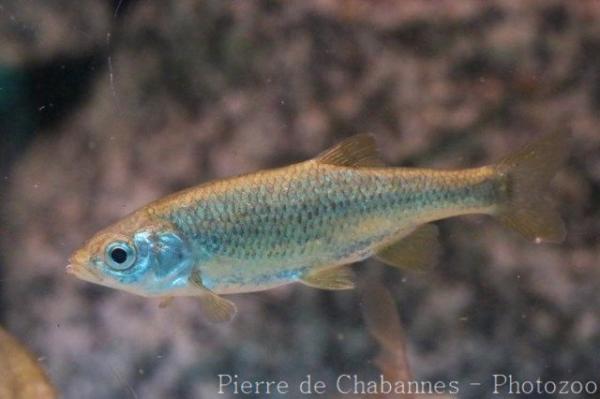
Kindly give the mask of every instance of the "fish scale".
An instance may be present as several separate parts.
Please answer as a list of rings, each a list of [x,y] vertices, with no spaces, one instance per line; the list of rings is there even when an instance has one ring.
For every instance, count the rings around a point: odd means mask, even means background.
[[[546,195],[547,183],[566,158],[567,135],[557,133],[548,136],[490,166],[450,171],[428,169],[384,167],[378,159],[373,138],[367,135],[356,136],[341,143],[314,159],[290,166],[217,181],[190,188],[150,203],[96,234],[71,257],[69,270],[82,279],[146,296],[198,296],[208,317],[216,321],[230,320],[236,312],[235,305],[219,295],[263,290],[298,281],[310,286],[325,289],[348,289],[354,286],[350,269],[342,266],[373,256],[392,267],[420,268],[434,261],[437,253],[437,228],[428,222],[459,215],[478,213],[489,214],[534,242],[561,242],[565,235],[564,225]]]
[[[203,186],[193,195],[184,196],[186,204],[171,201],[156,203],[154,214],[159,215],[176,225],[203,254],[209,246],[209,257],[214,260],[199,265],[203,276],[210,281],[213,289],[219,290],[223,280],[231,281],[234,274],[241,285],[262,275],[265,286],[282,282],[272,270],[291,271],[303,268],[326,268],[338,265],[338,260],[351,258],[354,253],[362,252],[361,258],[369,255],[369,250],[385,242],[389,236],[402,229],[444,216],[488,211],[495,202],[495,175],[491,169],[481,168],[464,171],[409,170],[398,168],[349,168],[309,161],[301,164]],[[264,287],[247,285],[246,290],[258,290]],[[207,239],[213,244],[207,246]]]

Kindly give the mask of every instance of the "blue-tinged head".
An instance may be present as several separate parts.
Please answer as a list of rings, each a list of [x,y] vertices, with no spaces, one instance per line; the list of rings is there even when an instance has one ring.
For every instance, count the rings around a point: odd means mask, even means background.
[[[67,271],[84,280],[98,284],[124,290],[145,296],[160,295],[167,295],[178,288],[183,288],[187,282],[193,263],[189,245],[174,225],[168,222],[157,219],[144,210],[132,214],[115,224],[97,233],[71,256]]]

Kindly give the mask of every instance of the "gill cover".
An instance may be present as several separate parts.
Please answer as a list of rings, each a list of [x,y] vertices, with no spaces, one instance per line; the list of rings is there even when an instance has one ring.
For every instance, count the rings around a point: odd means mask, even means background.
[[[187,244],[176,230],[162,226],[143,228],[133,233],[130,239],[120,237],[107,241],[102,258],[98,260],[103,273],[109,277],[121,288],[143,295],[158,295],[184,285],[182,278],[191,272],[191,255]]]

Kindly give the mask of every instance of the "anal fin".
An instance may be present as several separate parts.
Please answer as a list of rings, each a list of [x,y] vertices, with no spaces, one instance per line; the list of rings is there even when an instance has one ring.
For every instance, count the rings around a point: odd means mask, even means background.
[[[354,280],[354,273],[347,267],[343,266],[309,273],[301,279],[301,282],[309,286],[316,288],[330,290],[341,290],[352,289],[355,287]]]
[[[385,246],[376,251],[375,257],[388,265],[399,268],[417,270],[422,269],[435,263],[440,249],[438,239],[438,228],[432,224],[426,224],[419,227],[398,241],[392,243]]]
[[[237,306],[232,302],[223,298],[206,288],[203,284],[199,272],[196,271],[191,274],[190,282],[199,289],[199,296],[201,303],[203,312],[206,318],[210,321],[216,323],[228,322],[232,320],[237,312]]]

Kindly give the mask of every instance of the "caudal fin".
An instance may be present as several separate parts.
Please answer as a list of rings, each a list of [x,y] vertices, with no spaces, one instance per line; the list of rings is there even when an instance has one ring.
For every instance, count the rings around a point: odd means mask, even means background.
[[[564,225],[550,198],[548,187],[550,181],[557,171],[564,163],[568,155],[568,134],[560,132],[548,135],[526,146],[519,151],[504,158],[495,167],[502,180],[502,189],[505,194],[505,200],[497,209],[495,216],[505,225],[517,231],[527,238],[537,243],[544,242],[562,242],[566,234]]]

